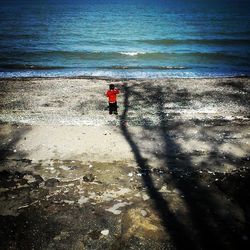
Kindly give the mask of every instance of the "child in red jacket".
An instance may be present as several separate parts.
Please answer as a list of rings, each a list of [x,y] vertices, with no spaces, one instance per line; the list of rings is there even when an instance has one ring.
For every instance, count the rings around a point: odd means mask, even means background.
[[[110,84],[109,86],[109,90],[107,90],[106,95],[108,97],[109,107],[109,114],[112,114],[113,113],[117,115],[118,114],[117,111],[117,99],[116,95],[117,95],[121,92],[116,88],[115,88],[114,84]]]

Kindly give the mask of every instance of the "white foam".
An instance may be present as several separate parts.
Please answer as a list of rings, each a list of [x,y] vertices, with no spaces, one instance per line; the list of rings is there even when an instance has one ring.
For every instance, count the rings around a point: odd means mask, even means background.
[[[120,54],[132,56],[135,56],[140,54],[144,54],[147,52],[120,52]]]

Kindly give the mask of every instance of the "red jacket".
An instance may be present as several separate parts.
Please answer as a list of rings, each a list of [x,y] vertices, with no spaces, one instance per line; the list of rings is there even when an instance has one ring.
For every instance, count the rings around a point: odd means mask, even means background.
[[[117,89],[113,89],[115,90],[108,90],[106,93],[107,98],[108,96],[109,102],[110,103],[115,103],[117,100],[116,95],[120,93],[121,92]]]

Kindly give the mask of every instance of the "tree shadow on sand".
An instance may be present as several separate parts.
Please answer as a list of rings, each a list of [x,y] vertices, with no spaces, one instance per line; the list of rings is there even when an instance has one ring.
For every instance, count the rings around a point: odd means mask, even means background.
[[[158,213],[166,232],[170,235],[173,245],[178,249],[242,249],[246,247],[248,242],[242,238],[246,237],[249,221],[240,221],[238,213],[242,210],[239,204],[229,198],[220,188],[215,182],[210,186],[202,176],[198,170],[204,167],[204,163],[194,167],[191,155],[184,151],[176,139],[184,134],[183,129],[186,123],[174,118],[175,114],[169,115],[166,111],[166,106],[171,102],[177,103],[182,102],[182,105],[188,106],[190,98],[188,91],[184,89],[181,96],[170,86],[154,86],[149,84],[145,84],[142,90],[138,91],[131,85],[124,85],[124,109],[120,121],[120,127],[123,134],[134,154],[139,169],[142,173],[142,181],[147,190],[147,192],[154,204],[155,209]],[[170,180],[165,180],[167,186],[170,182],[174,187],[180,191],[181,197],[186,206],[188,211],[186,220],[181,217],[172,209],[168,200],[158,189],[150,173],[151,167],[144,155],[142,145],[138,140],[136,135],[129,128],[126,123],[129,119],[128,113],[137,105],[144,107],[149,107],[153,105],[154,111],[153,111],[159,122],[157,125],[141,124],[141,130],[156,134],[160,138],[162,154],[158,155],[164,163],[166,169],[170,175]],[[213,152],[207,160],[217,158],[225,159],[220,155],[219,149],[215,147],[213,142],[208,142]],[[226,160],[232,162],[236,163],[241,161],[245,163],[244,159],[239,159],[233,155],[227,155]],[[132,98],[133,106],[129,105]],[[202,139],[207,140],[206,136]]]

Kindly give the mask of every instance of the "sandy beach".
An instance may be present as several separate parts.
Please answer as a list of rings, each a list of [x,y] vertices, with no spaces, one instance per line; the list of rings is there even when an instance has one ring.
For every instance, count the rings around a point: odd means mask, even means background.
[[[249,102],[250,98],[250,78],[124,79],[86,78],[8,78],[0,80],[0,224],[0,249],[188,249],[244,249],[249,246],[250,200],[249,192],[250,128]],[[118,100],[118,115],[108,115],[107,100],[104,94],[110,83],[114,83],[121,91]]]

